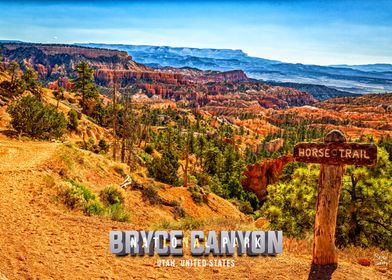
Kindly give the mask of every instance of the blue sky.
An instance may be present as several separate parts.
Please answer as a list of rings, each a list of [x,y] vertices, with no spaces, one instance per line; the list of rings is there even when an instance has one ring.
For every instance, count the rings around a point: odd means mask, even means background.
[[[0,1],[0,39],[15,39],[33,42],[70,43],[81,42],[163,45],[185,47],[220,48],[241,49],[250,55],[289,62],[326,65],[339,64],[392,63],[392,1],[384,0],[373,1],[369,0],[311,1],[266,0],[260,1],[128,1],[113,2],[51,1]]]

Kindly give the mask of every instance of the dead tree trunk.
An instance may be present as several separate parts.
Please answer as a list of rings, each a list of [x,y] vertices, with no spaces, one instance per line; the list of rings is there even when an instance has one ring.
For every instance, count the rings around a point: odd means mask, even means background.
[[[125,160],[125,139],[124,136],[121,140],[121,162],[123,162],[124,164]]]
[[[188,185],[188,175],[189,157],[189,143],[186,144],[185,155],[185,166],[181,164],[181,165],[183,172],[183,187],[185,187],[185,189]]]
[[[116,161],[117,155],[117,120],[116,95],[116,91],[117,77],[116,70],[114,70],[113,75],[113,95],[112,99],[113,111],[113,160]]]

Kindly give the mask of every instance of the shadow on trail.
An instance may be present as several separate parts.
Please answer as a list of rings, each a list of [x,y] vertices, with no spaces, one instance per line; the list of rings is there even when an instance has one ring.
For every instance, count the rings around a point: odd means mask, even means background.
[[[320,266],[312,264],[310,271],[309,270],[308,280],[327,280],[331,279],[333,272],[337,269],[337,265],[336,264],[332,265],[326,265]]]

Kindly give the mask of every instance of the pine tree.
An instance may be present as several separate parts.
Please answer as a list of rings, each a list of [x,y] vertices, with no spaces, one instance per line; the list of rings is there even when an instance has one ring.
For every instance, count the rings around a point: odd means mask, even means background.
[[[14,85],[17,78],[18,73],[20,69],[20,65],[15,61],[11,61],[10,64],[9,71],[11,75],[11,85]]]
[[[96,99],[97,97],[98,99],[98,94],[96,86],[94,82],[94,80],[93,73],[94,73],[93,69],[89,67],[86,61],[82,61],[78,64],[77,64],[74,70],[77,76],[73,81],[75,90],[81,94],[82,98],[81,105],[84,112],[86,112],[87,107],[86,103],[87,99],[92,98]]]
[[[56,100],[57,100],[56,109],[58,109],[59,104],[60,100],[63,100],[64,98],[64,93],[65,89],[62,87],[61,87],[57,90],[53,91],[53,94]]]

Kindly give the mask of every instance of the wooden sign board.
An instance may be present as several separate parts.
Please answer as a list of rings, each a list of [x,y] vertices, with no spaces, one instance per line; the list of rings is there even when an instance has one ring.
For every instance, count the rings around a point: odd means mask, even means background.
[[[348,142],[339,143],[335,142],[323,143],[316,143],[309,142],[305,143],[300,143],[294,146],[294,156],[295,160],[300,162],[315,163],[334,165],[345,165],[343,164],[362,166],[367,165],[365,166],[373,165],[377,159],[377,149],[376,145],[372,144],[346,143]]]
[[[335,236],[338,206],[345,165],[372,165],[376,163],[377,157],[377,149],[376,145],[372,144],[346,143],[346,138],[342,132],[337,130],[332,130],[326,136],[323,143],[300,143],[294,146],[294,157],[296,161],[311,163],[321,163],[320,171],[316,210],[314,230],[314,235],[313,258],[312,263],[316,265],[324,265],[337,264],[338,260],[338,256],[335,245]]]

